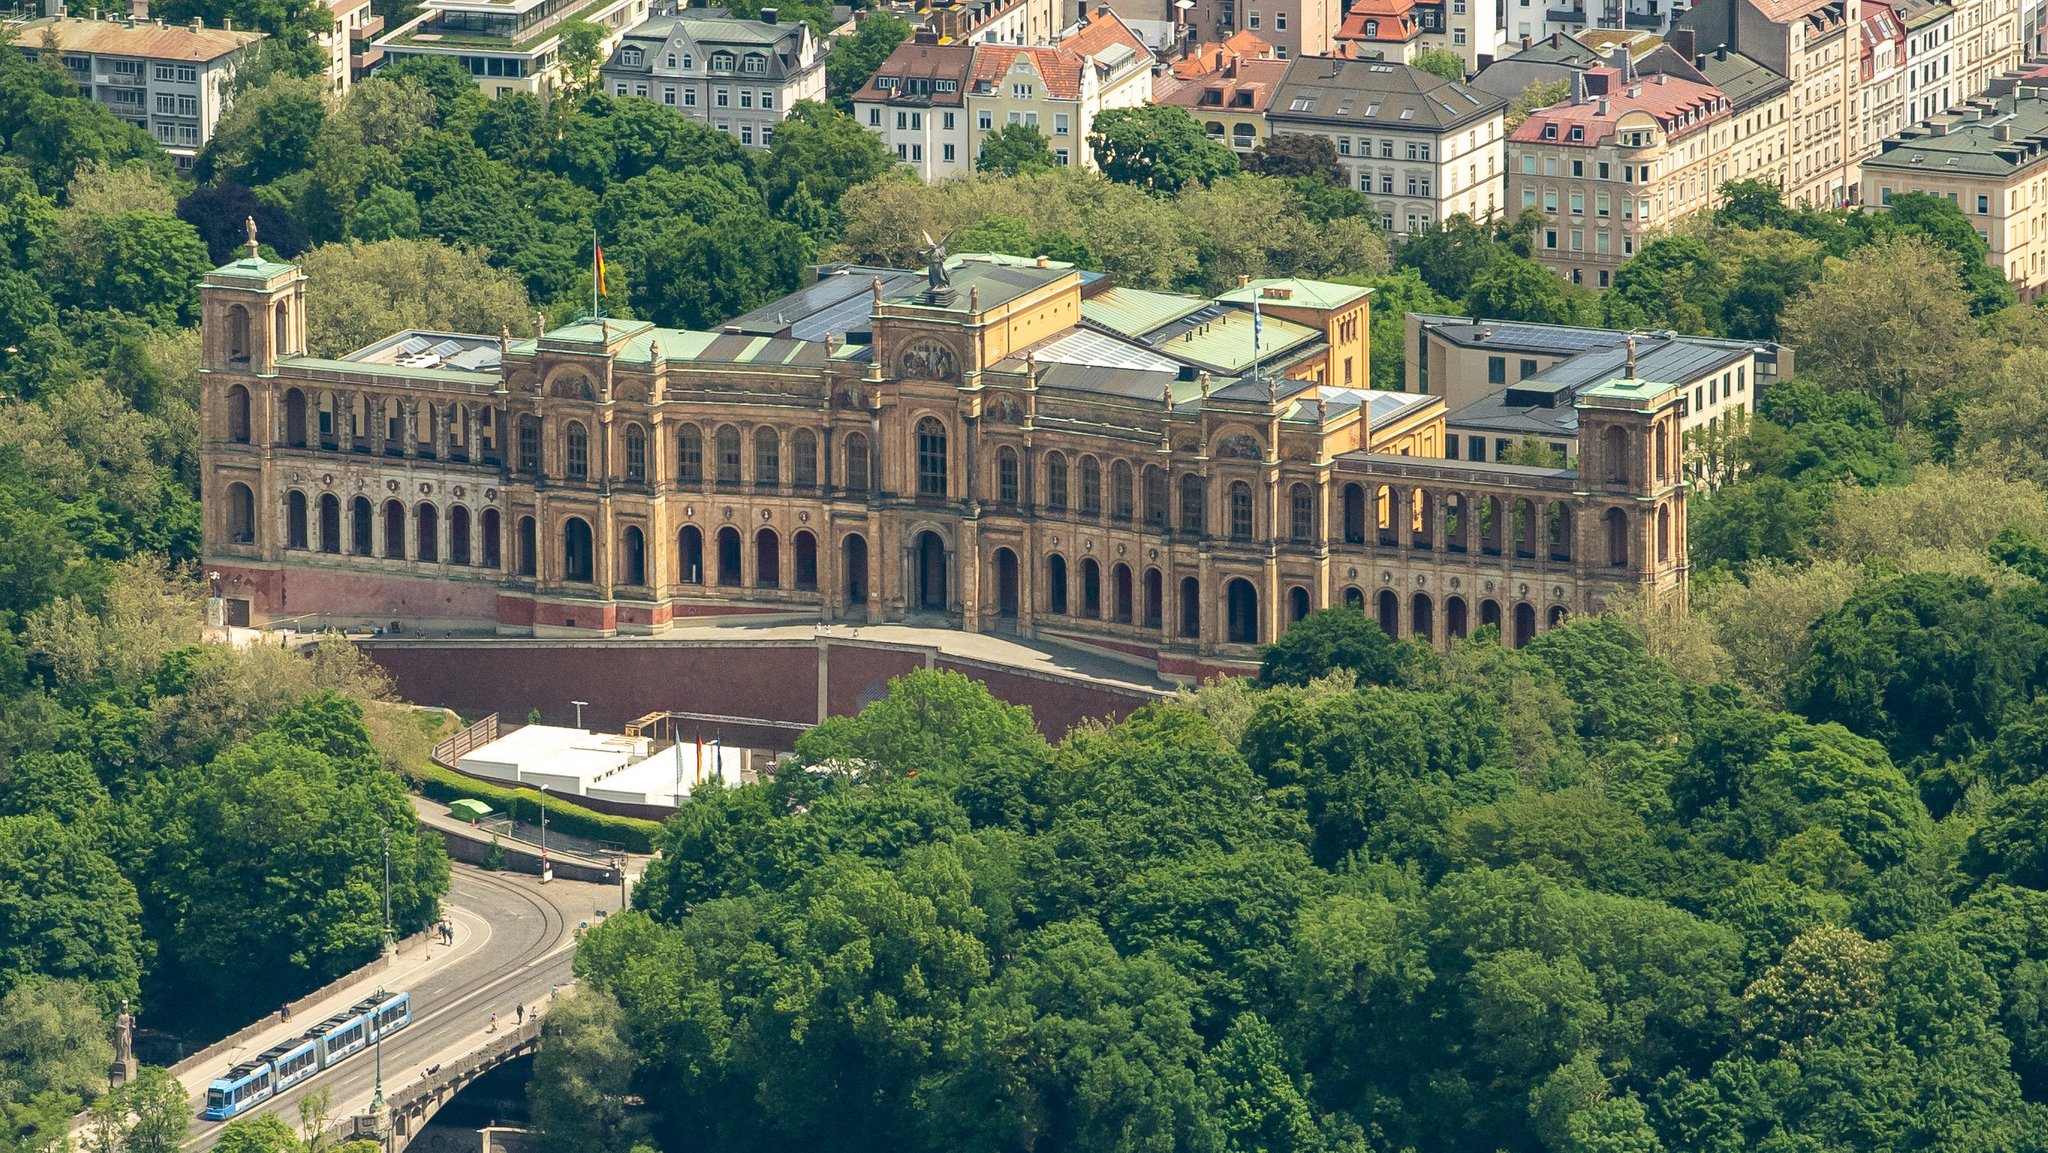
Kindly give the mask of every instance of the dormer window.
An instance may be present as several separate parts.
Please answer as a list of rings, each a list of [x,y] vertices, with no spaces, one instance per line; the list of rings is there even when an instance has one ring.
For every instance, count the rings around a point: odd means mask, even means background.
[[[628,47],[621,50],[620,57],[622,65],[628,67],[640,67],[643,62],[643,51],[637,47]]]
[[[710,69],[715,72],[730,72],[734,70],[736,58],[732,54],[724,52],[720,52],[713,55],[710,59]]]
[[[1582,142],[1584,139],[1584,130],[1582,126],[1573,126],[1570,130],[1569,139],[1574,142]]]
[[[1223,102],[1223,94],[1220,89],[1211,88],[1204,91],[1201,98],[1201,104],[1205,106],[1221,106]]]
[[[751,54],[744,58],[743,71],[748,74],[760,74],[765,72],[765,57],[758,54]]]
[[[1547,124],[1543,126],[1542,135],[1542,139],[1554,141],[1559,137],[1556,124]]]
[[[1369,38],[1375,38],[1378,34],[1378,22],[1375,20],[1368,20],[1365,24],[1365,35]]]

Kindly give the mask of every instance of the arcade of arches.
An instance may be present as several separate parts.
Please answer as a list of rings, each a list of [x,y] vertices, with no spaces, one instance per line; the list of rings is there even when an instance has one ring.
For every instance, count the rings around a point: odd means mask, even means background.
[[[661,630],[680,617],[742,611],[841,621],[911,620],[1097,643],[1176,671],[1243,661],[1311,610],[1342,605],[1370,615],[1392,634],[1444,642],[1490,625],[1517,644],[1628,587],[1684,597],[1684,505],[1670,433],[1684,399],[1646,387],[1595,390],[1579,405],[1586,454],[1578,473],[1453,462],[1413,450],[1441,443],[1442,405],[1421,408],[1397,453],[1364,418],[1358,392],[1322,388],[1307,360],[1261,387],[1165,377],[1150,401],[1015,354],[1079,293],[1075,277],[1044,276],[998,319],[940,300],[876,300],[867,356],[827,340],[710,338],[629,321],[583,322],[528,340],[502,339],[499,371],[464,375],[309,361],[286,352],[303,325],[301,278],[287,265],[265,275],[208,277],[204,436],[207,559],[258,619],[287,615],[552,635]],[[258,334],[247,320],[260,312],[281,318]]]

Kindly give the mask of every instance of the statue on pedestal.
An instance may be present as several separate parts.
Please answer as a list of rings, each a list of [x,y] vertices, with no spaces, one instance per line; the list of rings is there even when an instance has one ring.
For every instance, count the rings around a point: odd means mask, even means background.
[[[116,1087],[134,1080],[137,1072],[137,1065],[133,1045],[134,1020],[128,1000],[124,999],[119,1013],[113,1023],[110,1036],[115,1052],[115,1058],[108,1069],[110,1085]]]

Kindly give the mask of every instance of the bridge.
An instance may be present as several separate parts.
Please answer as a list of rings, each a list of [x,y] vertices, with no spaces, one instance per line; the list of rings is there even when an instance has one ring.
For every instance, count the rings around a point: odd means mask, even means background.
[[[483,1073],[534,1051],[552,992],[569,992],[576,927],[617,906],[618,886],[559,879],[545,886],[533,877],[487,871],[457,863],[444,907],[456,934],[452,945],[417,938],[394,958],[378,961],[293,1005],[289,1020],[274,1014],[172,1068],[189,1093],[194,1121],[182,1150],[197,1153],[213,1148],[227,1123],[197,1120],[207,1083],[230,1066],[303,1031],[307,1026],[383,988],[411,993],[413,1022],[382,1043],[259,1104],[241,1115],[275,1114],[299,1130],[302,1104],[319,1114],[311,1121],[319,1130],[351,1135],[381,1088],[392,1120],[391,1153],[401,1151],[439,1109]]]
[[[385,1097],[391,1131],[387,1149],[388,1153],[402,1153],[437,1112],[472,1082],[509,1061],[534,1054],[538,1049],[542,1025],[541,1014],[529,1014],[524,1025],[516,1025],[452,1065],[443,1065]],[[378,1139],[374,1119],[368,1115],[356,1118],[354,1136]]]

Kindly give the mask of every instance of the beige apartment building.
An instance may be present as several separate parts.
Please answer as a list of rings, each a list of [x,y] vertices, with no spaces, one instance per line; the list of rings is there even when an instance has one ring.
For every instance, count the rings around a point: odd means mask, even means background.
[[[1722,46],[1746,56],[1788,80],[1790,113],[1785,139],[1790,147],[1782,186],[1789,201],[1823,207],[1848,203],[1853,194],[1859,141],[1861,36],[1863,0],[1705,0],[1675,21],[1675,30],[1691,31],[1699,50],[1710,53]]]
[[[1499,212],[1506,99],[1405,65],[1369,60],[1313,58],[1295,61],[1268,109],[1271,131],[1322,135],[1332,140],[1350,186],[1372,195],[1387,231],[1412,234],[1458,214],[1482,221]]]
[[[1614,270],[1633,255],[1644,238],[1711,204],[1718,127],[1733,115],[1727,98],[1711,85],[1662,73],[1629,78],[1612,66],[1586,71],[1575,98],[1534,112],[1507,137],[1509,211],[1541,210],[1547,219],[1535,238],[1535,256],[1575,284],[1608,287]]]
[[[1330,53],[1335,47],[1334,35],[1344,16],[1343,0],[1192,0],[1192,7],[1185,10],[1184,24],[1188,34],[1198,40],[1222,41],[1240,31],[1248,31],[1272,45],[1275,57],[1288,60]]]
[[[2021,34],[2020,0],[1961,0],[1954,4],[1953,29],[1954,72],[1955,83],[1950,96],[1950,107],[1986,92],[1993,78],[2021,63],[2024,49]]]
[[[1759,180],[1785,187],[1791,149],[1789,134],[1793,117],[1789,80],[1759,62],[1721,44],[1710,51],[1695,51],[1698,42],[1690,29],[1675,29],[1666,45],[1645,57],[1639,66],[1643,72],[1665,72],[1707,84],[1719,90],[1728,100],[1731,115],[1710,125],[1710,200],[1717,200],[1722,186],[1732,181]]]
[[[1868,207],[1882,209],[1901,193],[1921,192],[1947,198],[1963,211],[1989,245],[1987,260],[2013,283],[2024,301],[2039,300],[2048,281],[2048,90],[2032,86],[1946,113],[1884,142],[1882,153],[1863,162],[1863,201]]]
[[[1099,8],[1079,30],[1052,47],[940,44],[931,33],[921,33],[897,48],[853,99],[855,120],[880,136],[901,161],[927,180],[973,172],[983,138],[1012,123],[1037,127],[1061,163],[1094,166],[1087,139],[1096,115],[1108,109],[1145,105],[1152,97],[1151,57],[1138,33],[1107,8]]]

